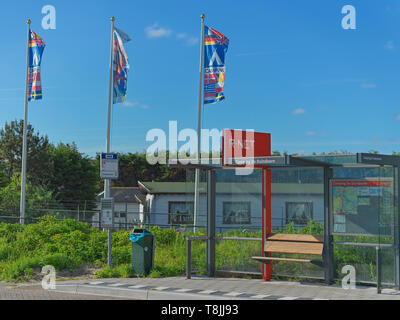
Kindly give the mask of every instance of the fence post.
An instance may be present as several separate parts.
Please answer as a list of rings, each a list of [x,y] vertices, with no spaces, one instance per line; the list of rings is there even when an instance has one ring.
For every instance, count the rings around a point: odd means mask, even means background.
[[[332,228],[330,218],[330,208],[331,204],[330,193],[330,181],[333,176],[333,172],[332,168],[324,167],[324,250],[323,255],[324,267],[325,283],[329,286],[332,282],[334,272],[333,267],[334,261],[333,252],[333,248],[332,241],[333,243]]]
[[[209,277],[215,277],[215,247],[216,243],[215,239],[216,231],[216,174],[214,170],[209,170],[207,180],[207,272]]]
[[[376,261],[377,279],[377,293],[380,294],[381,292],[381,274],[380,257],[380,245],[376,246]]]
[[[186,238],[187,242],[187,249],[186,266],[186,279],[191,279],[191,241],[190,237],[188,237]]]
[[[86,210],[87,206],[86,208],[87,202],[85,199],[84,205],[84,209],[83,216],[85,218],[83,218],[86,223]]]

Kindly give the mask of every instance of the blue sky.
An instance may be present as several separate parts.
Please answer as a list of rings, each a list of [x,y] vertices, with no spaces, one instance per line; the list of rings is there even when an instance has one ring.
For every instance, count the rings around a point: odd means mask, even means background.
[[[117,152],[144,151],[151,143],[145,141],[146,133],[153,128],[168,129],[168,120],[178,120],[178,129],[197,128],[197,114],[200,20],[200,13],[206,13],[206,24],[225,34],[230,40],[226,61],[225,101],[204,107],[203,128],[239,128],[271,133],[273,150],[307,154],[343,150],[354,152],[366,152],[373,149],[383,153],[400,152],[400,32],[400,2],[394,0],[298,1],[292,0],[204,1],[118,1],[2,0],[0,6],[0,26],[2,33],[0,92],[0,126],[15,119],[23,119],[26,42],[26,19],[32,19],[32,28],[46,43],[42,65],[43,100],[29,103],[29,122],[42,134],[47,134],[52,142],[76,142],[81,152],[91,155],[105,150],[107,107],[110,28],[109,17],[116,16],[116,25],[134,39],[125,45],[131,68],[128,75],[128,92],[125,104],[116,104],[113,109],[111,150]],[[356,8],[357,30],[345,30],[341,28],[342,7],[349,4]],[[53,5],[56,9],[56,30],[45,30],[40,26],[43,16],[41,12],[43,5]]]

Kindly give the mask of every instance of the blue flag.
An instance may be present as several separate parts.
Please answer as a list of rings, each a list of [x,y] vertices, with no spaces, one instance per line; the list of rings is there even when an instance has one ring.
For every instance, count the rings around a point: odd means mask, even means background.
[[[116,28],[114,28],[113,36],[114,46],[113,71],[113,104],[123,102],[126,96],[127,88],[127,74],[129,69],[128,58],[125,51],[123,44],[131,40],[131,38],[127,34],[120,30]]]
[[[42,99],[42,90],[40,69],[42,56],[45,46],[43,40],[32,31],[29,32],[28,46],[29,50],[28,51],[28,101]]]
[[[229,41],[227,37],[215,30],[206,26],[205,25],[204,36],[204,87],[204,104],[216,103],[225,99],[223,92],[223,90],[225,79],[225,55],[228,49]]]

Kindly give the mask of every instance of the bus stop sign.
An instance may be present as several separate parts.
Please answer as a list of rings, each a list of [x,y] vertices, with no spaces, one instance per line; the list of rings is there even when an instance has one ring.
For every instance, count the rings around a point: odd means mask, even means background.
[[[102,153],[101,155],[100,168],[100,177],[103,179],[118,179],[118,154],[114,153]]]

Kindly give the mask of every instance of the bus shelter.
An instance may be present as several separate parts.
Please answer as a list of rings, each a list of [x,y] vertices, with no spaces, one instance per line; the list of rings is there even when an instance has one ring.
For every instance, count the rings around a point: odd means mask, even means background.
[[[400,290],[400,232],[399,223],[400,213],[398,203],[399,195],[399,173],[400,157],[396,156],[364,153],[358,153],[349,155],[333,156],[270,156],[247,159],[245,164],[242,157],[238,162],[233,157],[229,165],[216,164],[215,159],[203,160],[199,163],[181,163],[169,164],[170,167],[201,170],[206,176],[207,210],[206,228],[207,238],[207,272],[210,277],[215,275],[216,255],[216,218],[217,174],[224,171],[250,164],[261,171],[262,207],[261,222],[262,238],[262,252],[266,237],[273,231],[271,200],[271,174],[276,170],[282,171],[297,169],[319,169],[322,173],[323,195],[323,236],[324,244],[322,268],[326,284],[331,284],[338,276],[338,257],[353,251],[357,256],[357,251],[363,248],[376,250],[374,278],[379,292],[382,280],[382,270],[390,268],[390,281],[386,281]],[[271,276],[271,264],[262,264],[262,275],[264,280],[269,280]],[[366,267],[371,268],[371,261],[365,261]]]

